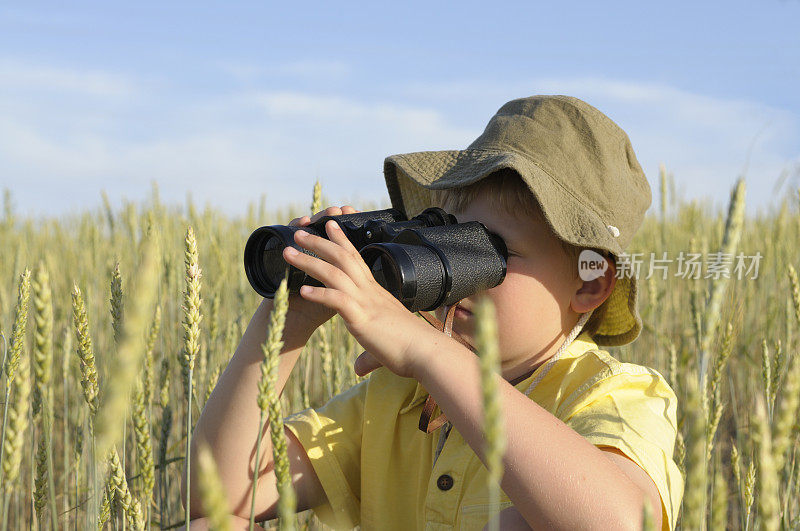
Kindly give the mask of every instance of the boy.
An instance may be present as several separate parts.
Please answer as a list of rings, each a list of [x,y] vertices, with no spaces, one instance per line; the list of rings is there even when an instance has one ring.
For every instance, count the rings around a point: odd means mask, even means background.
[[[636,303],[636,278],[616,278],[615,258],[628,246],[651,201],[650,189],[625,132],[601,112],[575,97],[535,96],[509,101],[492,117],[483,134],[464,151],[421,152],[387,157],[384,172],[392,204],[411,217],[429,205],[440,204],[462,221],[478,220],[503,238],[509,250],[506,279],[499,285],[437,312],[468,345],[474,345],[472,309],[481,297],[490,297],[496,308],[502,366],[499,378],[507,443],[503,462],[501,527],[505,529],[548,528],[640,528],[644,503],[650,503],[658,527],[673,529],[682,494],[682,477],[671,457],[676,434],[676,396],[658,372],[644,367],[619,362],[597,346],[628,344],[638,336],[642,326]],[[334,221],[325,226],[329,240],[297,232],[296,242],[321,258],[285,250],[283,259],[323,282],[324,288],[305,287],[290,303],[277,385],[282,389],[304,344],[316,327],[337,312],[366,352],[355,361],[356,373],[371,376],[317,409],[303,410],[285,419],[289,456],[300,511],[311,507],[324,523],[338,528],[391,529],[482,529],[488,519],[478,358],[471,350],[412,314],[375,282],[368,268]],[[265,300],[256,312],[241,343],[206,406],[196,428],[193,442],[208,442],[216,458],[234,515],[247,519],[257,421],[256,384],[270,302]],[[256,503],[259,518],[275,518],[277,494],[272,465],[260,466]],[[605,270],[589,278],[577,271],[579,250],[590,248],[606,258]],[[314,217],[354,211],[347,207],[327,209]],[[198,496],[192,488],[192,506],[200,516]],[[265,461],[271,461],[270,441],[266,438]],[[305,217],[292,223],[304,225],[312,221]]]

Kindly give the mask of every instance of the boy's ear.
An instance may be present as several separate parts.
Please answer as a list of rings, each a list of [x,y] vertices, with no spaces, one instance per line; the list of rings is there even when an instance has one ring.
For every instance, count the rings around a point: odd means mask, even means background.
[[[613,260],[608,260],[608,266],[603,275],[589,281],[582,281],[582,284],[572,297],[570,304],[572,310],[578,313],[584,313],[599,307],[610,295],[613,290],[616,283],[616,267]]]

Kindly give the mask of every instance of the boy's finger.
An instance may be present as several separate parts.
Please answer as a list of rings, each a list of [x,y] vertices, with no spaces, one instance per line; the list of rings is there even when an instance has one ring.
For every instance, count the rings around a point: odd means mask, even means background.
[[[354,370],[358,376],[363,376],[376,369],[382,366],[382,363],[365,350],[354,362]]]
[[[340,314],[345,321],[349,321],[355,317],[358,310],[358,306],[348,294],[340,290],[334,288],[303,285],[300,290],[300,294],[304,299],[321,304],[334,311]]]
[[[288,263],[303,271],[326,286],[343,291],[350,291],[356,286],[346,271],[336,265],[329,262],[315,247],[309,246],[305,241],[297,240],[300,245],[311,250],[323,259],[316,258],[307,254],[298,252],[297,250],[290,246],[285,247],[283,251],[284,260]]]
[[[316,213],[310,218],[312,223],[325,216],[337,216],[342,214],[342,209],[338,207],[333,206],[327,208],[324,210]]]
[[[312,251],[324,261],[342,271],[350,278],[352,284],[361,285],[368,271],[360,255],[348,240],[349,248],[344,247],[344,243],[341,238],[347,239],[341,230],[337,235],[328,230],[330,240],[302,231],[295,232],[295,241],[301,246]]]
[[[299,217],[295,218],[288,223],[289,226],[302,226],[306,225],[310,223],[310,218],[307,216],[301,216],[303,217]]]
[[[351,214],[359,212],[358,210],[353,207],[349,205],[344,206],[340,207],[335,206],[329,207],[322,211],[315,213],[310,219],[309,223],[314,222],[325,216],[337,216],[345,214]]]
[[[360,271],[363,276],[359,277],[354,277],[351,273],[351,277],[357,284],[365,278],[372,278],[372,273],[364,261],[359,252],[350,241],[345,233],[335,221],[332,220],[326,223],[326,230],[329,240],[341,246],[352,258],[357,265]]]

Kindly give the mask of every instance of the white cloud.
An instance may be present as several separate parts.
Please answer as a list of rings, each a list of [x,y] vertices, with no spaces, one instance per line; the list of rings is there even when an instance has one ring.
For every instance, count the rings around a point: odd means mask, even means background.
[[[322,77],[329,78],[334,77],[339,78],[347,76],[351,73],[351,69],[349,65],[341,61],[300,60],[295,62],[287,63],[276,67],[274,71],[280,73],[284,73],[288,75],[293,75],[307,77]]]
[[[352,67],[346,62],[335,60],[321,60],[306,59],[271,65],[236,62],[228,62],[218,63],[217,67],[223,72],[240,81],[249,81],[278,78],[322,81],[341,80],[348,78],[353,72]]]
[[[245,212],[246,204],[266,194],[268,207],[293,202],[306,206],[314,180],[320,177],[327,197],[334,203],[356,197],[379,202],[387,198],[381,169],[385,155],[412,151],[464,148],[479,135],[494,111],[511,98],[538,93],[563,93],[578,96],[606,113],[629,134],[640,161],[652,184],[654,204],[658,203],[657,164],[665,162],[685,197],[710,196],[721,206],[727,201],[731,185],[743,169],[749,146],[753,144],[748,173],[748,204],[768,204],[774,181],[789,162],[799,162],[800,124],[792,113],[756,102],[709,97],[659,84],[596,79],[536,79],[523,83],[462,83],[401,86],[375,103],[324,92],[259,90],[204,97],[141,89],[145,84],[113,74],[21,65],[6,61],[0,63],[0,181],[11,188],[21,212],[56,214],[97,204],[101,188],[112,197],[142,198],[149,193],[151,180],[158,180],[163,200],[182,203],[189,189],[198,205],[208,201],[232,214]],[[63,98],[28,90],[44,85],[70,93]]]
[[[137,88],[131,80],[122,75],[101,71],[80,69],[82,70],[39,65],[33,65],[6,58],[0,60],[0,86],[4,92],[17,89],[38,91],[80,93],[85,95],[107,97],[131,96],[137,92]]]
[[[327,197],[334,201],[354,197],[378,201],[386,195],[382,174],[382,159],[390,153],[424,148],[444,140],[457,147],[468,139],[472,131],[451,127],[443,116],[432,110],[395,104],[365,104],[345,98],[260,90],[188,103],[154,93],[153,113],[159,115],[159,123],[173,125],[144,134],[128,135],[125,127],[109,127],[118,120],[132,120],[129,109],[103,108],[101,100],[96,111],[81,105],[58,107],[42,99],[39,105],[14,109],[0,125],[0,165],[3,169],[3,184],[11,187],[21,210],[36,213],[56,213],[95,203],[102,188],[113,198],[124,194],[131,199],[142,198],[150,191],[150,180],[158,180],[164,199],[182,201],[188,189],[200,204],[207,200],[231,213],[244,212],[247,203],[266,193],[268,205],[276,206],[288,202],[307,203],[314,180],[320,177]],[[15,94],[0,94],[0,106],[13,110]],[[72,124],[65,135],[54,124]],[[144,123],[154,116],[133,116]],[[130,124],[141,131],[141,124]]]

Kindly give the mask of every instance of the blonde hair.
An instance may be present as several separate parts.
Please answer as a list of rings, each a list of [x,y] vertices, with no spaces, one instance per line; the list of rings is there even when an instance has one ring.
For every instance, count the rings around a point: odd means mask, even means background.
[[[481,180],[459,188],[431,189],[432,204],[452,213],[461,213],[479,196],[486,197],[491,208],[500,212],[510,212],[519,218],[526,216],[544,222],[556,237],[573,268],[571,274],[578,277],[578,257],[583,249],[592,249],[611,261],[616,262],[614,255],[603,249],[574,245],[560,238],[553,230],[546,218],[538,201],[516,171],[510,168],[503,168],[492,173]],[[607,306],[604,301],[592,314],[582,330],[594,334],[602,321]]]

